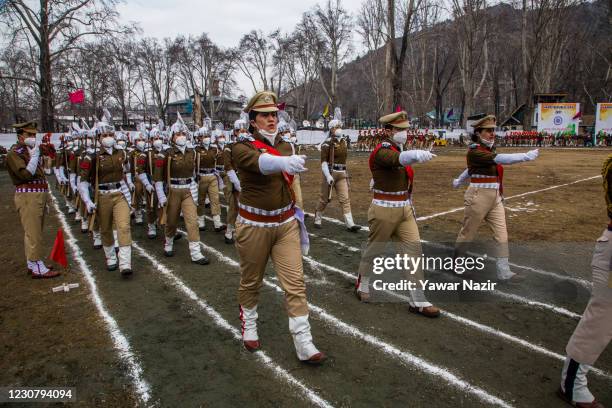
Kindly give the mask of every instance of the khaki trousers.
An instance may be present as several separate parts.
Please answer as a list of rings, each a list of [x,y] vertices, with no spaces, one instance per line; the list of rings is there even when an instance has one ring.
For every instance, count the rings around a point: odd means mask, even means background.
[[[227,217],[227,221],[226,221],[228,225],[235,225],[238,213],[238,197],[239,193],[233,190],[233,185],[227,175],[223,175],[224,189],[224,194],[226,202],[228,206]]]
[[[296,205],[298,207],[302,209],[304,209],[303,205],[303,201],[299,174],[295,174],[293,180],[292,187],[294,194]]]
[[[133,201],[133,205],[132,206],[134,210],[139,210],[144,208],[143,201],[143,197],[146,196],[146,190],[143,184],[138,177],[135,177],[134,183],[135,189],[132,197]]]
[[[205,200],[207,195],[210,202],[211,213],[213,216],[220,215],[219,192],[217,177],[214,175],[208,175],[200,176],[198,195],[198,202],[199,200],[197,211],[198,216],[204,215],[205,209]]]
[[[19,215],[24,232],[24,246],[26,259],[32,261],[42,260],[44,257],[44,250],[42,242],[42,238],[44,222],[44,214],[48,197],[48,192],[29,192],[25,193],[15,193],[14,200],[16,209]]]
[[[470,187],[466,190],[464,197],[464,203],[465,207],[463,224],[456,241],[456,252],[462,254],[465,250],[467,246],[475,240],[479,227],[484,220],[493,233],[496,244],[494,256],[505,258],[509,257],[508,239],[505,216],[505,212],[502,200],[497,189]]]
[[[280,284],[284,291],[287,311],[289,317],[303,316],[308,314],[308,309],[303,272],[302,255],[300,244],[299,227],[297,220],[292,220],[286,223],[273,227],[259,227],[237,222],[236,229],[236,246],[240,260],[241,279],[238,294],[238,303],[246,308],[252,308],[257,305],[259,293],[268,259],[271,258]]]
[[[113,230],[117,229],[118,241],[120,247],[132,245],[130,221],[130,208],[127,201],[121,192],[114,192],[106,194],[100,193],[98,198],[97,215],[103,246],[114,246],[114,241]]]
[[[365,250],[363,253],[359,268],[359,274],[363,277],[369,277],[372,271],[373,265],[373,259],[378,256],[385,256],[387,244],[391,242],[396,246],[396,253],[401,255],[405,254],[412,257],[421,257],[422,253],[422,249],[419,232],[413,208],[409,206],[393,208],[385,207],[371,204],[368,211],[368,221],[369,229],[368,242]],[[416,272],[410,276],[415,282],[423,278],[423,272],[420,266]]]
[[[194,201],[189,188],[170,188],[165,209],[166,215],[165,236],[169,238],[174,237],[176,233],[181,211],[182,211],[185,225],[189,242],[200,242],[200,236],[197,218],[197,207]]]
[[[342,208],[343,214],[351,213],[348,181],[346,172],[342,171],[332,171],[332,175],[334,182],[333,187],[338,198],[338,200]],[[328,203],[329,189],[330,188],[324,176],[321,183],[319,202],[316,209],[317,212],[323,212]]]
[[[612,339],[612,280],[610,271],[612,259],[612,231],[605,230],[597,242],[591,264],[593,277],[593,289],[590,300],[579,323],[569,341],[566,348],[567,355],[579,363],[593,365]]]

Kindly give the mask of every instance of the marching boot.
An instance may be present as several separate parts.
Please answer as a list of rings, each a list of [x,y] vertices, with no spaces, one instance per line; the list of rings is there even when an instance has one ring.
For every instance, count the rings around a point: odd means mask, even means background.
[[[155,239],[157,236],[156,226],[155,223],[149,223],[148,226],[147,237],[150,239]]]
[[[121,275],[125,277],[131,275],[133,272],[131,268],[131,245],[119,247],[119,252],[118,256],[119,260],[119,268]]]
[[[135,224],[138,225],[143,225],[143,217],[142,210],[136,210],[135,213]]]
[[[213,218],[214,228],[215,232],[219,232],[227,229],[226,225],[222,224],[221,220],[220,215],[215,215],[211,218]]]
[[[189,242],[189,246],[190,254],[192,262],[198,264],[202,265],[206,265],[210,263],[209,259],[201,253],[201,248],[200,244],[197,240],[193,242]]]
[[[117,254],[113,246],[105,246],[103,247],[106,259],[107,266],[107,270],[110,271],[114,271],[117,269],[118,265],[118,261]]]
[[[368,303],[370,298],[369,289],[369,278],[364,278],[360,275],[358,275],[356,284],[355,289],[355,294],[358,299],[363,303]]]
[[[96,249],[101,249],[102,247],[101,233],[98,231],[93,231],[92,236],[93,234],[93,248]]]
[[[86,233],[89,231],[88,218],[86,217],[81,217],[81,231],[82,233]]]
[[[172,236],[171,238],[165,237],[164,251],[164,255],[167,257],[171,257],[174,255],[173,246],[174,242],[174,238]]]
[[[322,220],[322,213],[318,211],[316,211],[314,217],[314,226],[319,229],[321,228]]]
[[[76,211],[74,207],[70,201],[67,201],[68,214],[74,214]]]
[[[497,258],[496,263],[496,270],[497,278],[503,283],[508,283],[512,284],[516,283],[520,283],[524,280],[524,276],[512,272],[509,266],[508,258]]]
[[[257,320],[258,316],[257,309],[257,304],[251,309],[246,308],[241,305],[239,305],[243,345],[247,350],[252,352],[260,349],[260,344],[257,331]]]
[[[409,290],[409,311],[413,313],[418,314],[430,318],[437,318],[440,314],[440,310],[427,301],[423,292],[419,289]]]
[[[352,213],[347,213],[343,215],[345,220],[346,226],[348,231],[352,232],[356,232],[360,230],[362,228],[358,225],[354,224]]]
[[[81,221],[82,219],[82,215],[81,217],[80,211],[76,210],[75,212],[75,216],[74,221],[77,222]]]
[[[566,402],[578,408],[603,408],[602,404],[596,401],[594,397],[588,388],[586,375],[591,368],[589,365],[579,363],[569,357],[566,357],[562,373],[561,383],[557,395]]]
[[[203,214],[202,216],[198,216],[198,226],[200,231],[205,231],[206,228],[205,223],[205,217]]]
[[[318,350],[313,343],[308,318],[308,314],[304,316],[292,317],[289,318],[289,329],[293,338],[294,344],[298,358],[301,361],[312,364],[321,364],[326,358],[325,354]]]
[[[119,251],[118,234],[117,230],[113,230],[114,244],[115,251]]]
[[[234,244],[235,241],[234,238],[233,234],[234,230],[234,226],[232,225],[228,225],[226,229],[224,237],[226,245],[227,244]]]

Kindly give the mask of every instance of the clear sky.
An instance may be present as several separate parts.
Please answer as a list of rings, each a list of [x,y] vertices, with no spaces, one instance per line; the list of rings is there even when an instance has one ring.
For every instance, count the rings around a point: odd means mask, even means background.
[[[244,34],[254,29],[269,32],[279,27],[283,32],[290,32],[300,20],[302,13],[312,8],[318,3],[323,4],[324,0],[166,0],[127,0],[118,6],[121,22],[137,22],[143,32],[143,36],[162,38],[183,35],[198,35],[205,31],[215,43],[223,47],[235,47]],[[363,0],[343,0],[342,5],[355,17]],[[246,96],[250,95],[253,91],[249,81],[241,74],[237,74],[238,85]],[[358,34],[354,32],[353,44],[356,50],[360,48]]]

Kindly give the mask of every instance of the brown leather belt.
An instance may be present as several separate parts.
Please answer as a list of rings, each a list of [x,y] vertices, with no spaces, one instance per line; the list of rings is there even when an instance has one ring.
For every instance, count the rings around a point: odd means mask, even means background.
[[[407,193],[405,194],[399,195],[380,193],[375,192],[374,195],[374,199],[390,201],[405,201],[409,199],[409,197]]]
[[[470,179],[471,183],[498,183],[498,181],[497,177],[475,177],[477,178],[472,178]]]
[[[293,207],[288,210],[280,214],[276,215],[270,215],[256,214],[245,210],[239,207],[239,215],[247,220],[264,223],[280,223],[295,215],[295,208]]]

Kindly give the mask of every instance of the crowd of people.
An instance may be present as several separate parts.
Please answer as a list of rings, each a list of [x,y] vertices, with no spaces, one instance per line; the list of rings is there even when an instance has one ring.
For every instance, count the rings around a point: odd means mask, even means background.
[[[114,127],[109,111],[91,128],[75,125],[72,134],[64,136],[58,149],[52,154],[38,135],[35,122],[16,124],[18,140],[7,155],[8,169],[15,188],[15,202],[23,228],[27,267],[32,279],[54,278],[60,274],[45,263],[41,239],[49,187],[44,169],[45,156],[54,157],[52,168],[68,214],[73,214],[83,233],[91,233],[92,247],[102,250],[108,271],[118,270],[125,279],[133,274],[131,258],[132,227],[145,227],[150,240],[162,235],[164,256],[173,258],[175,243],[185,235],[191,262],[201,266],[211,263],[200,245],[201,231],[208,231],[204,209],[209,202],[214,233],[224,233],[224,242],[235,246],[241,263],[237,299],[243,344],[249,352],[262,348],[257,328],[259,295],[266,265],[271,260],[284,293],[288,324],[299,361],[320,365],[327,356],[316,348],[311,332],[302,261],[309,249],[299,175],[306,170],[306,156],[300,154],[294,122],[278,106],[277,95],[263,90],[252,97],[229,135],[208,121],[192,132],[179,116],[169,129],[161,122],[151,129],[142,126],[132,139]],[[371,301],[373,261],[385,251],[386,242],[398,243],[398,252],[415,258],[423,255],[416,216],[412,205],[413,165],[435,160],[429,134],[411,131],[407,113],[402,110],[379,118],[381,129],[362,133],[356,149],[371,150],[367,163],[370,170],[372,199],[368,214],[368,239],[360,261],[354,292],[360,302]],[[524,277],[511,270],[503,195],[503,166],[536,160],[540,152],[536,148],[523,153],[496,153],[496,118],[490,114],[474,124],[474,134],[466,151],[467,166],[451,184],[456,188],[466,183],[464,220],[456,239],[455,257],[467,254],[484,221],[494,234],[496,278],[500,284],[520,284]],[[569,343],[558,395],[572,404],[594,404],[594,398],[587,389],[586,373],[612,338],[610,263],[612,259],[612,197],[608,182],[612,181],[612,159],[604,166],[604,186],[610,221],[592,261],[595,280],[592,300]],[[350,140],[344,131],[341,111],[336,108],[327,137],[320,148],[321,188],[314,216],[314,228],[322,228],[323,214],[335,194],[343,213],[346,230],[356,232],[362,228],[353,221],[350,198],[349,171]],[[440,317],[440,309],[428,301],[422,289],[408,291],[409,311],[428,318]],[[228,207],[225,223],[221,219],[220,190]],[[423,267],[411,272],[411,279],[424,279]],[[182,216],[186,233],[177,230]]]
[[[556,147],[577,147],[612,146],[612,133],[608,133],[601,131],[594,138],[590,133],[576,134],[572,131],[552,133],[532,131],[508,131],[503,136],[498,134],[497,141],[498,145],[511,147],[516,146]]]

